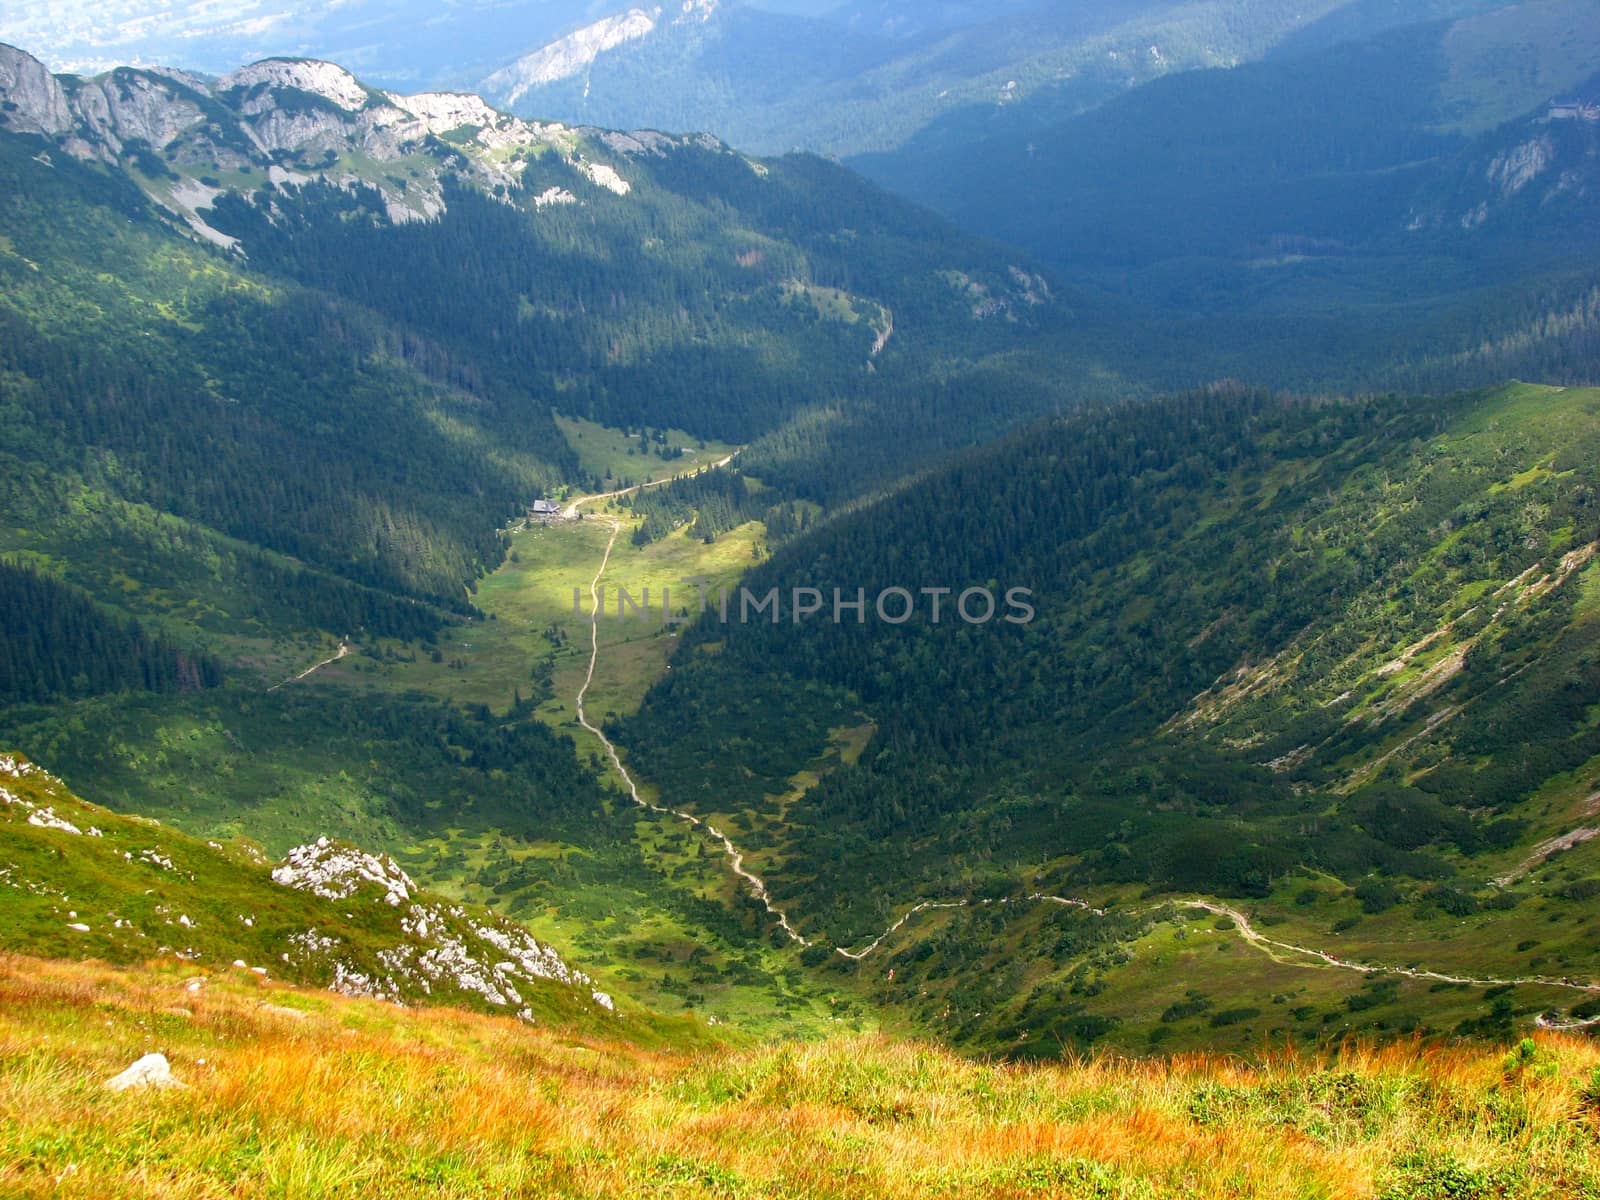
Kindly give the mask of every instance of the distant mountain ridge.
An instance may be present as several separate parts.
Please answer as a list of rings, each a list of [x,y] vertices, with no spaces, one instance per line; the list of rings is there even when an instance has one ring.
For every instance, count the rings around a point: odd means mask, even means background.
[[[777,14],[748,3],[701,1],[677,11],[641,8],[610,16],[532,51],[474,84],[487,98],[523,113],[551,114],[601,124],[712,130],[734,144],[768,153],[798,147],[838,154],[885,149],[903,142],[931,119],[969,107],[1004,108],[1039,90],[1061,90],[1084,107],[1157,75],[1196,66],[1226,64],[1257,56],[1283,35],[1340,6],[1338,0],[1322,0],[1307,13],[1268,2],[1239,6],[1207,2],[1182,9],[1160,0],[1125,0],[1097,7],[1037,4],[910,6],[889,3],[848,5],[824,15]]]
[[[393,91],[472,90],[523,115],[572,123],[710,132],[744,149],[771,153],[797,147],[838,155],[891,150],[937,120],[1007,125],[1038,96],[1067,116],[1162,74],[1256,60],[1292,43],[1307,47],[1365,37],[1392,25],[1457,16],[1491,7],[1493,0],[1314,0],[1308,7],[1281,0],[1122,0],[1100,5],[1013,0],[991,5],[952,0],[927,5],[888,0],[796,4],[767,0],[552,0],[504,5],[472,0],[440,9],[413,0],[382,8],[367,0],[317,10],[295,2],[279,13],[262,16],[243,6],[172,3],[135,14],[115,5],[88,18],[69,3],[57,11],[30,4],[0,22],[0,38],[29,46],[65,70],[95,74],[121,63],[173,62],[220,75],[267,57],[310,57],[337,62]]]
[[[268,185],[299,185],[324,175],[345,184],[368,182],[382,193],[389,218],[401,222],[435,216],[444,208],[443,180],[455,169],[489,190],[509,183],[525,155],[553,150],[570,160],[588,185],[615,191],[622,183],[615,170],[582,163],[579,134],[565,126],[521,121],[495,111],[476,95],[435,92],[406,96],[369,87],[339,65],[314,60],[276,59],[255,63],[215,80],[177,71],[123,68],[93,79],[54,76],[26,52],[0,44],[0,95],[6,97],[0,127],[57,138],[63,150],[78,159],[139,168],[153,197],[183,214],[194,229],[223,245],[233,244],[198,217],[223,190],[218,176],[260,171]],[[453,155],[449,169],[438,162],[404,176],[367,170],[351,154],[373,165],[413,160],[451,133],[478,152]],[[656,136],[651,146],[677,144]]]

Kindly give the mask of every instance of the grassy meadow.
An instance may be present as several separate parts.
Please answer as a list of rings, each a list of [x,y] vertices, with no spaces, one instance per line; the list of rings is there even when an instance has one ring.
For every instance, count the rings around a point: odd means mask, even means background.
[[[1579,1039],[1543,1035],[1510,1048],[1351,1044],[1321,1054],[1193,1055],[1144,1062],[1100,1055],[1049,1065],[1003,1066],[966,1060],[927,1044],[850,1036],[799,1044],[661,1051],[450,1010],[404,1009],[177,966],[119,969],[0,956],[0,1192],[20,1197],[489,1197],[1061,1197],[1065,1198],[1274,1197],[1472,1200],[1600,1195],[1600,1048]],[[111,1093],[103,1083],[148,1051],[165,1053],[182,1088]]]
[[[605,483],[605,491],[689,473],[722,459],[735,450],[733,445],[700,438],[680,430],[661,430],[664,440],[653,444],[683,449],[682,457],[664,459],[650,452],[640,431],[631,432],[601,425],[585,419],[556,414],[555,422],[578,457],[581,469]]]

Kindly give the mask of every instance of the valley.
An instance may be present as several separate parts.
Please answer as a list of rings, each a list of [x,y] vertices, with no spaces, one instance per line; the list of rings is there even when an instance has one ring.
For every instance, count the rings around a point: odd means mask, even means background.
[[[364,5],[305,22],[308,44],[368,14],[375,70],[293,54],[228,64],[55,72],[31,51],[0,44],[0,1093],[0,1191],[22,1195],[1307,1196],[1369,1200],[1585,1195],[1595,1191],[1600,992],[1600,497],[1590,0],[1061,7],[698,2],[677,11],[521,13],[484,41],[482,5],[458,5],[428,46]],[[966,598],[1016,590],[1027,616],[974,619]],[[237,53],[233,32],[198,23],[193,55]],[[769,598],[720,616],[705,593]],[[491,96],[429,90],[470,74]],[[154,1084],[107,1088],[136,1060]]]

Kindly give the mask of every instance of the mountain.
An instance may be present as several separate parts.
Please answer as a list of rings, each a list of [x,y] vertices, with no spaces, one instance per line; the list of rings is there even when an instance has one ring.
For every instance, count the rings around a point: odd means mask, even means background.
[[[1049,100],[1029,100],[1018,107],[1035,110],[1021,128],[966,129],[959,139],[934,128],[891,155],[857,160],[870,174],[992,233],[1048,250],[1056,262],[1076,261],[1064,248],[1081,242],[1089,221],[1116,218],[1112,196],[1120,187],[1142,188],[1159,183],[1135,219],[1127,216],[1099,241],[1098,255],[1143,265],[1186,238],[1198,238],[1193,255],[1212,253],[1218,241],[1261,240],[1265,228],[1289,237],[1303,223],[1306,235],[1378,238],[1402,224],[1394,210],[1477,137],[1494,133],[1507,123],[1545,116],[1551,102],[1585,94],[1599,51],[1587,0],[1549,0],[1474,16],[1412,24],[1377,36],[1220,70],[1181,73],[1137,89],[1090,114],[1052,113]],[[994,164],[1017,183],[1003,195],[978,194],[957,164],[974,159]],[[1043,194],[1073,197],[1060,223],[1044,222],[1033,200]],[[1340,228],[1315,208],[1312,184],[1350,220]],[[1154,245],[1139,237],[1139,229],[1168,239]],[[1519,71],[1497,69],[1499,62],[1524,63]],[[1250,188],[1266,195],[1252,204],[1244,200]],[[1171,230],[1167,222],[1186,213],[1186,224]]]
[[[1563,679],[1585,680],[1592,393],[1518,388],[1451,397],[1300,399],[1230,386],[1149,398],[1247,352],[1252,373],[1291,379],[1309,357],[1300,336],[1207,346],[1193,326],[1143,327],[1130,303],[1080,287],[811,155],[756,160],[712,138],[526,122],[459,94],[385,92],[326,62],[269,59],[216,79],[150,69],[71,78],[11,49],[0,53],[0,171],[11,184],[0,217],[0,421],[4,427],[0,599],[25,619],[2,643],[12,667],[0,735],[90,801],[222,843],[249,836],[279,860],[320,839],[366,847],[453,903],[486,903],[580,955],[595,989],[776,1034],[887,1026],[931,1033],[967,1050],[1033,1058],[1104,1042],[1132,1050],[1417,1029],[1462,1036],[1589,1020],[1590,959],[1580,936],[1543,928],[1585,894],[1588,719]],[[1033,587],[1036,621],[990,627],[681,623],[693,578],[753,589]],[[1346,370],[1488,378],[1549,349],[1570,370],[1591,326],[1543,323],[1550,298],[1511,278],[1481,322],[1420,343],[1398,322],[1382,336],[1326,315]],[[1459,137],[1373,118],[1367,166]],[[648,583],[639,625],[590,623],[584,602]],[[1551,220],[1568,193],[1522,213],[1562,177],[1537,171],[1508,200],[1504,221]],[[1544,134],[1534,123],[1491,130],[1482,172]],[[1369,80],[1388,79],[1416,31],[1386,40]],[[1444,233],[1468,196],[1440,191],[1437,212]],[[1262,166],[1244,137],[1220,148],[1228,162]],[[1265,161],[1295,179],[1305,159]]]
[[[57,70],[94,75],[119,66],[179,63],[193,71],[222,75],[267,57],[303,57],[339,62],[384,87],[413,91],[441,88],[473,88],[500,102],[513,103],[526,91],[584,74],[598,57],[644,49],[643,42],[670,40],[699,26],[716,25],[715,39],[728,45],[725,63],[747,81],[776,68],[791,82],[811,86],[829,69],[850,73],[878,63],[896,44],[970,27],[1028,8],[1027,4],[910,6],[884,3],[837,7],[831,3],[732,3],[710,0],[668,6],[576,0],[540,0],[536,3],[383,6],[359,0],[334,6],[288,5],[264,15],[247,5],[171,3],[152,6],[17,5],[0,19],[0,40],[33,47]],[[720,130],[721,123],[674,122],[674,113],[689,111],[686,89],[683,99],[623,125]],[[600,111],[563,110],[566,118],[607,124]],[[516,63],[505,63],[509,48],[518,50]],[[535,115],[559,115],[547,106]]]
[[[329,63],[272,59],[216,80],[128,68],[92,80],[51,76],[36,60],[9,48],[0,52],[7,166],[21,197],[5,224],[10,369],[37,382],[15,486],[47,461],[58,468],[28,486],[56,490],[85,470],[75,446],[100,448],[84,485],[278,553],[366,589],[396,590],[449,611],[504,551],[493,530],[542,491],[578,477],[574,453],[550,418],[551,406],[613,425],[649,424],[742,442],[770,433],[817,403],[908,414],[920,381],[1012,353],[1051,330],[1094,354],[1089,327],[1061,297],[1044,302],[1017,261],[813,158],[757,163],[707,138],[613,133],[518,121],[463,95],[382,93]],[[1019,413],[941,414],[920,442],[902,418],[899,444],[914,455],[971,442]],[[123,396],[118,409],[87,404],[84,386],[67,392],[66,360],[85,382]],[[1007,319],[980,320],[962,288],[992,292]],[[1065,380],[1025,403],[1042,412],[1082,385]],[[232,255],[210,255],[174,234],[171,217]],[[395,630],[428,617],[403,609],[380,618]],[[195,470],[219,454],[236,468],[221,478]],[[375,612],[382,598],[349,590],[350,602]],[[99,312],[90,320],[76,302],[92,294]],[[137,405],[170,420],[130,420]],[[884,471],[897,461],[858,445]],[[128,263],[113,277],[92,264]]]
[[[696,622],[637,716],[614,727],[632,762],[668,796],[752,846],[752,861],[818,967],[895,981],[881,991],[958,1041],[1023,1053],[1041,1037],[1158,1041],[1235,1006],[1244,1039],[1274,1029],[1312,1037],[1329,1025],[1489,1029],[1549,1008],[1592,1015],[1599,962],[1563,906],[1593,887],[1597,742],[1590,704],[1595,682],[1595,440],[1600,437],[1600,392],[1516,386],[1434,400],[1299,401],[1225,389],[1059,418],[985,449],[791,543],[741,581],[752,597],[779,596],[782,611]],[[1332,952],[1373,996],[1326,994],[1334,970],[1272,973],[1272,964],[1185,950],[1173,964],[1164,928],[1195,895],[1238,898],[1221,925],[1305,964]],[[839,727],[865,725],[871,736],[857,758],[814,775]],[[1513,997],[1498,1017],[1472,1005],[1477,995]],[[808,588],[824,598],[818,616],[795,615]],[[1256,1000],[1312,989],[1276,1010]],[[828,952],[869,946],[870,963]],[[865,611],[830,608],[862,591]]]
[[[1037,4],[912,6],[874,3],[846,5],[826,15],[775,12],[726,0],[698,1],[666,15],[643,7],[612,15],[524,55],[474,85],[490,100],[522,111],[610,125],[712,130],[740,147],[767,152],[799,147],[840,155],[890,150],[942,120],[969,121],[973,114],[1027,110],[1036,96],[1078,112],[1149,79],[1195,67],[1230,64],[1259,57],[1283,38],[1346,6],[1332,0],[1305,10],[1268,2],[1180,6],[1140,0],[1108,6]]]
[[[839,4],[698,0],[668,5],[591,0],[542,0],[538,3],[377,6],[358,0],[329,8],[289,4],[264,14],[244,5],[172,3],[149,7],[20,4],[0,20],[0,39],[32,47],[57,69],[91,74],[124,64],[174,63],[219,76],[268,56],[334,60],[385,87],[400,90],[467,89],[528,116],[611,127],[709,131],[747,151],[778,152],[797,147],[835,155],[894,150],[930,125],[1025,128],[1046,108],[1059,120],[1167,73],[1252,61],[1288,45],[1311,47],[1370,36],[1393,25],[1453,17],[1491,7],[1485,0],[1410,0],[1398,5],[1359,0],[1321,0],[1306,8],[1268,0],[1212,0],[1186,5],[1140,0],[1097,6],[1017,0],[980,5],[958,0],[934,5],[875,0]]]
[[[1414,348],[1454,340],[1495,340],[1484,327],[1486,308],[1511,297],[1559,293],[1544,313],[1505,313],[1507,325],[1558,324],[1595,284],[1582,249],[1595,226],[1595,122],[1549,118],[1555,104],[1592,98],[1597,57],[1595,6],[1580,0],[1551,1],[1393,29],[1381,36],[1272,56],[1226,70],[1192,71],[1154,81],[1087,113],[1065,113],[1041,99],[1032,118],[982,128],[957,122],[933,127],[894,152],[852,160],[865,173],[952,216],[965,227],[1025,247],[1082,284],[1101,286],[1187,327],[1193,340],[1238,348],[1215,372],[1246,377],[1264,342],[1288,336],[1302,341],[1303,374],[1275,381],[1300,386],[1448,386],[1469,380],[1352,371],[1351,338],[1367,346],[1362,362],[1415,360]],[[1577,381],[1591,377],[1581,356],[1556,354],[1506,369]]]
[[[447,901],[420,889],[392,860],[322,838],[294,849],[276,865],[250,843],[204,842],[154,822],[121,815],[79,800],[58,781],[20,756],[0,754],[0,912],[5,913],[0,945],[8,954],[85,958],[131,964],[169,955],[208,975],[234,971],[403,1004],[451,1005],[534,1020],[607,1029],[616,1002],[521,927],[488,911]]]

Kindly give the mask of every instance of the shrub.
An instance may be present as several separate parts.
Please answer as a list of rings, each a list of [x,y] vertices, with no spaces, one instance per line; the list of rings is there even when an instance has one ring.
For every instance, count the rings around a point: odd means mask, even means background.
[[[1261,1015],[1261,1010],[1254,1007],[1241,1007],[1217,1012],[1210,1017],[1211,1027],[1218,1028],[1236,1024],[1253,1019]]]
[[[1390,1181],[1379,1193],[1379,1200],[1480,1200],[1516,1194],[1511,1188],[1512,1180],[1501,1170],[1468,1167],[1447,1153],[1410,1155],[1397,1161]]]

